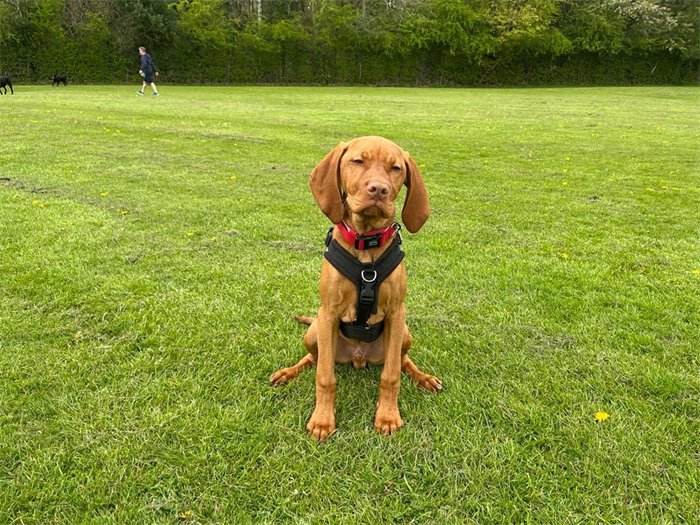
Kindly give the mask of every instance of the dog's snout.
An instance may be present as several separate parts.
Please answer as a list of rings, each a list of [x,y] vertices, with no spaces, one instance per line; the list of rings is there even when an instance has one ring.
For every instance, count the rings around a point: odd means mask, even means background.
[[[385,183],[380,181],[374,180],[368,181],[367,190],[368,194],[372,197],[376,199],[386,199],[389,194],[389,186]]]

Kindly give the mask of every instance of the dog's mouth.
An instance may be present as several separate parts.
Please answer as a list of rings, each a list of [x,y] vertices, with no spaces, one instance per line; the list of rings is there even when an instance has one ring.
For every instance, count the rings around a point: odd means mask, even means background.
[[[389,218],[393,217],[394,211],[394,205],[393,201],[384,199],[374,199],[366,197],[358,197],[350,194],[346,194],[344,199],[347,207],[350,212],[356,215],[371,217],[376,217]]]
[[[350,204],[349,202],[349,209],[354,214],[366,217],[377,218],[391,218],[393,215],[393,207],[385,201],[377,200],[369,200],[356,205]]]

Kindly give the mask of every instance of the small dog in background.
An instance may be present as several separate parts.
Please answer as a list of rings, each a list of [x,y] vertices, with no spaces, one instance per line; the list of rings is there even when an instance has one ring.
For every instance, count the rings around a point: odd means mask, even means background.
[[[13,86],[11,81],[11,77],[8,75],[3,75],[5,76],[0,76],[0,94],[8,94],[7,93],[7,88],[9,87],[11,91],[11,94],[14,94]],[[4,89],[4,93],[2,91],[3,87]]]
[[[65,73],[57,73],[53,75],[52,82],[52,86],[57,87],[59,86],[61,82],[62,82],[64,86],[67,86],[67,74]]]

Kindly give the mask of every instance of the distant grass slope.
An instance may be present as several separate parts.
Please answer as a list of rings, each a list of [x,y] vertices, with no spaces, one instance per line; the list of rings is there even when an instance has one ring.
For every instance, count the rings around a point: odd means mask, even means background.
[[[693,88],[487,90],[312,88],[205,88],[161,86],[161,98],[137,97],[134,87],[72,86],[65,88],[16,86],[15,96],[1,96],[0,183],[0,523],[696,523],[700,514],[700,175],[698,145],[700,90]],[[400,401],[405,428],[386,439],[371,429],[380,371],[338,367],[338,432],[322,447],[306,438],[304,428],[314,404],[314,371],[277,390],[266,385],[270,372],[301,357],[303,329],[290,319],[293,314],[313,314],[318,306],[318,275],[327,221],[316,208],[306,181],[311,168],[338,142],[362,134],[379,134],[397,141],[416,158],[426,179],[434,212],[423,230],[404,239],[409,278],[408,317],[415,339],[412,354],[418,365],[442,378],[447,389],[438,396],[423,393],[404,378]],[[596,412],[609,413],[607,421],[595,422]]]

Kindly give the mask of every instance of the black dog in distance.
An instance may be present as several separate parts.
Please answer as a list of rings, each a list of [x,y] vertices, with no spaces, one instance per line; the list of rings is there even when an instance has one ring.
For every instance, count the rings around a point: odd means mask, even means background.
[[[65,73],[55,73],[53,77],[52,82],[52,86],[58,87],[62,81],[64,86],[67,86],[67,74]]]
[[[7,94],[7,88],[9,87],[11,91],[11,94],[14,94],[14,92],[10,76],[8,75],[4,75],[6,76],[0,76],[0,94]],[[1,92],[4,87],[4,93]]]

